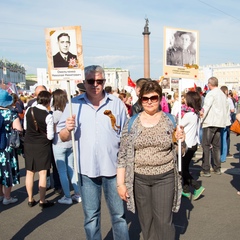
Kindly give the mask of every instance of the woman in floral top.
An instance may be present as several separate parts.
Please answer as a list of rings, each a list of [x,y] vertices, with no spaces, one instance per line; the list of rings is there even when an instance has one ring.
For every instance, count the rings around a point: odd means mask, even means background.
[[[162,239],[175,240],[175,229],[172,220],[173,214],[172,210],[174,201],[176,170],[174,172],[176,156],[172,137],[174,130],[174,126],[170,118],[163,112],[159,108],[162,95],[162,89],[156,81],[148,81],[142,86],[139,97],[139,104],[143,107],[143,111],[137,116],[130,129],[127,121],[123,130],[118,158],[117,181],[118,194],[123,200],[127,202],[128,209],[135,213],[135,202],[144,239]],[[177,138],[184,140],[183,130],[177,127]]]
[[[16,149],[10,147],[8,143],[11,132],[11,128],[18,129],[16,130],[22,131],[21,123],[16,112],[9,109],[13,101],[12,96],[8,94],[5,90],[0,89],[0,113],[3,120],[1,128],[2,134],[4,130],[6,135],[5,138],[6,146],[2,149],[0,149],[0,202],[3,202],[4,205],[6,205],[17,202],[18,200],[17,198],[11,197],[11,192],[12,186],[20,183],[20,174],[19,170],[18,157]]]

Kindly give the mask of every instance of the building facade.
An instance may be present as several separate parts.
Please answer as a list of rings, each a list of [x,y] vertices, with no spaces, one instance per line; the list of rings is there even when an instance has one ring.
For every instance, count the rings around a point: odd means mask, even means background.
[[[219,82],[219,86],[223,86],[224,85],[228,86],[228,88],[232,90],[237,90],[235,91],[240,92],[240,85],[239,87],[240,79],[240,64],[228,63],[222,63],[224,64],[212,65],[204,66],[199,68],[199,80],[205,84],[207,83],[209,77],[213,76],[218,78]]]
[[[120,91],[125,88],[124,87],[128,85],[128,82],[129,70],[124,69],[120,68],[104,68],[106,81],[105,86],[112,86],[113,89],[119,89]]]
[[[7,85],[9,83],[13,83],[20,87],[21,88],[25,87],[26,81],[25,77],[26,71],[24,67],[19,64],[15,63],[12,63],[6,60],[0,60],[0,72],[1,84],[3,84]]]

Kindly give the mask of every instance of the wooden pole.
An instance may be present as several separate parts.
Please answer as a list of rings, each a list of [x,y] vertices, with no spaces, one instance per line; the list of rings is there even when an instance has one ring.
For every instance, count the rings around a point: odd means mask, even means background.
[[[72,145],[73,150],[74,164],[74,170],[76,175],[76,179],[78,183],[78,169],[76,153],[75,138],[75,131],[73,131],[75,130],[71,131]],[[72,117],[72,108],[71,97],[70,86],[70,82],[71,81],[67,80],[67,92],[69,105],[70,113],[70,117]]]
[[[178,125],[180,128],[181,124],[181,92],[182,86],[181,82],[182,84],[182,79],[179,79],[179,87],[178,92],[179,96],[178,117]],[[181,152],[182,154],[181,149],[181,140],[178,140],[178,169],[180,173],[182,169],[182,156]]]

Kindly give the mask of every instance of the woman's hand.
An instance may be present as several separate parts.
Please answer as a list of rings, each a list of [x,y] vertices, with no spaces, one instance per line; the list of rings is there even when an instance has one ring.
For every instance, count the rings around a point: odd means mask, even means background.
[[[175,134],[176,139],[181,141],[181,155],[184,156],[187,150],[187,146],[185,140],[185,134],[183,126],[179,126],[179,124],[176,129]]]
[[[185,134],[183,126],[179,126],[179,124],[176,128],[175,135],[176,139],[181,141],[182,142],[186,141],[185,140]]]
[[[126,200],[130,197],[129,196],[127,192],[127,189],[125,184],[120,184],[122,185],[118,185],[117,188],[118,193],[121,199],[127,202],[129,200]]]

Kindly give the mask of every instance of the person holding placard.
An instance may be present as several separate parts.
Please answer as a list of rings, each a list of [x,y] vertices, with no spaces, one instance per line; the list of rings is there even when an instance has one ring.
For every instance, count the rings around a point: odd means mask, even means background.
[[[75,135],[76,151],[80,184],[80,189],[82,200],[82,204],[85,218],[84,225],[86,235],[86,239],[102,239],[100,227],[101,225],[101,195],[103,190],[108,208],[111,216],[113,234],[113,238],[117,240],[129,240],[128,227],[125,218],[123,203],[117,192],[116,172],[117,170],[117,156],[119,148],[121,132],[127,118],[126,113],[126,109],[123,102],[112,94],[109,94],[104,91],[104,85],[106,81],[103,67],[96,65],[85,67],[85,77],[84,84],[87,92],[72,99],[72,106],[67,105],[57,126],[57,130],[62,141],[68,141],[71,137],[71,132],[74,131]],[[72,107],[73,116],[70,116],[70,107]]]

